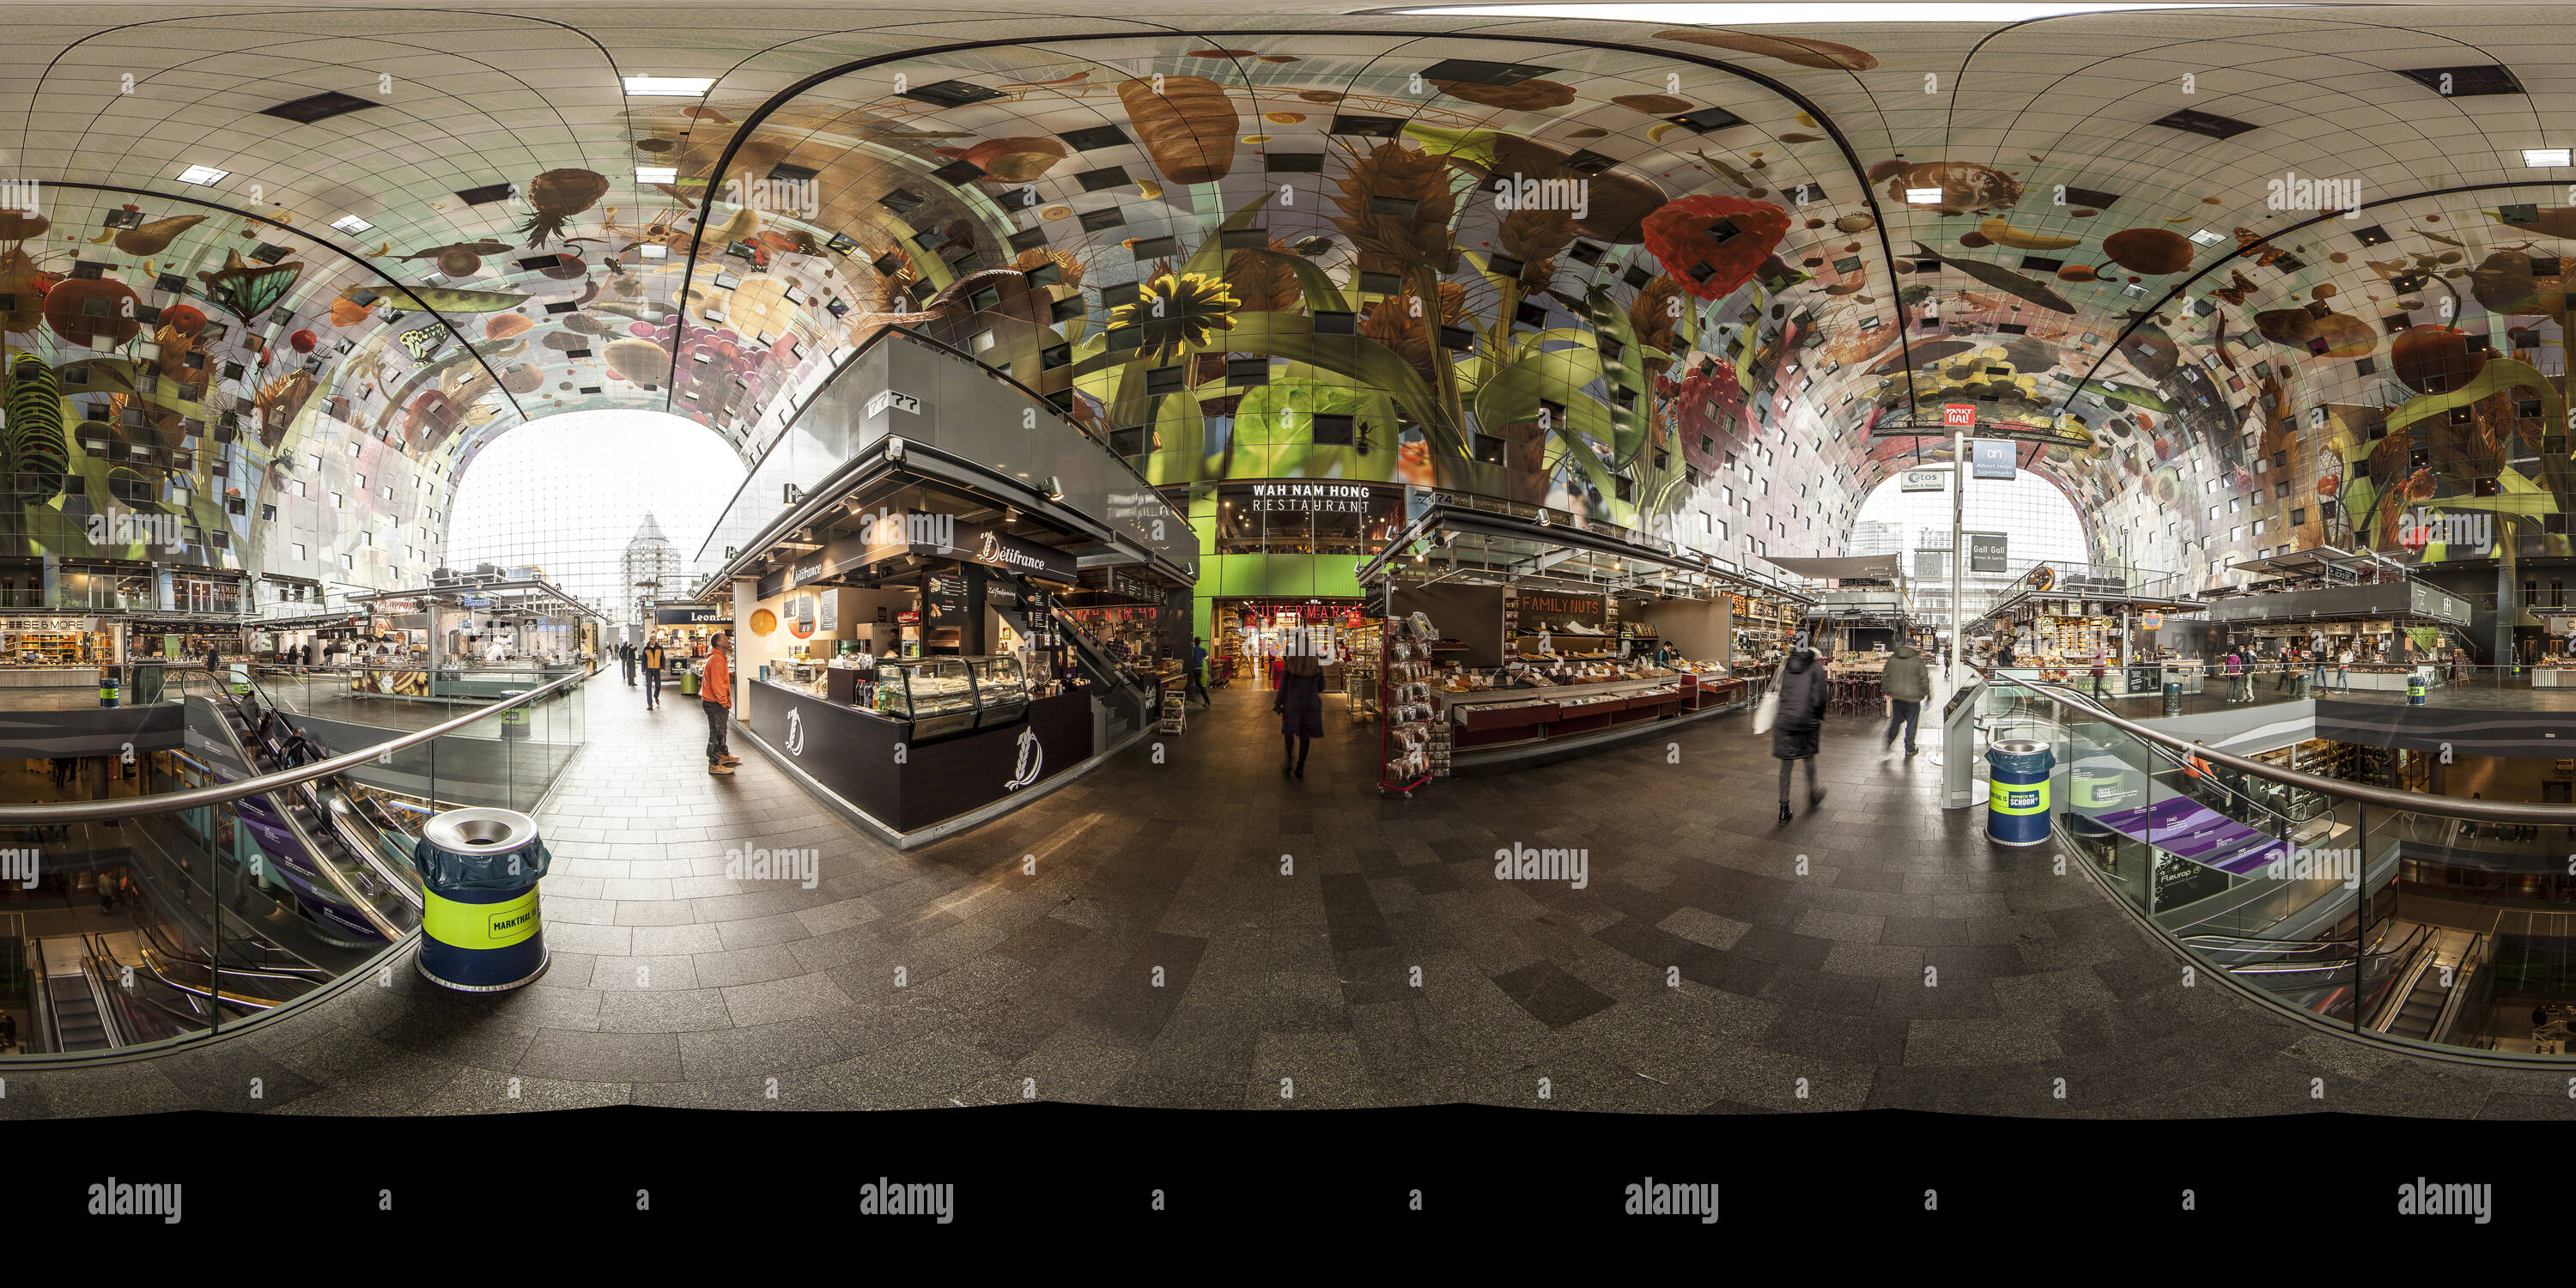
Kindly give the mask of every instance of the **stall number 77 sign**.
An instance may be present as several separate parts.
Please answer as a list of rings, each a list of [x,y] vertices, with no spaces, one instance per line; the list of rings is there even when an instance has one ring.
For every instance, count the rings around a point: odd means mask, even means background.
[[[1943,427],[1975,428],[1976,423],[1975,410],[1972,405],[1948,404],[1943,407]]]

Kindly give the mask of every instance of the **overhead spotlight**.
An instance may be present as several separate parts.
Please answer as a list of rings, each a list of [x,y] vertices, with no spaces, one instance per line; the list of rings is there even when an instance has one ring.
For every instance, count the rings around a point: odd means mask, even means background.
[[[1059,476],[1050,476],[1047,483],[1047,495],[1050,500],[1060,501],[1066,496]]]

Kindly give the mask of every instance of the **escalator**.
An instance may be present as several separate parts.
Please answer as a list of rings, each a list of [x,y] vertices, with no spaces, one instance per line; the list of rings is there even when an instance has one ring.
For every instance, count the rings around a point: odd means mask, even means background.
[[[58,1052],[104,1051],[124,1045],[114,1027],[113,1011],[94,974],[85,936],[64,936],[39,940],[37,957],[41,964],[44,1038],[50,1050]]]
[[[2401,994],[2395,994],[2371,1027],[2394,1036],[2429,1042],[2440,1041],[2457,1014],[2457,999],[2467,993],[2465,985],[2480,954],[2485,937],[2469,931],[2428,927],[2423,945],[2411,963]]]
[[[421,901],[417,886],[392,869],[371,838],[352,838],[334,822],[326,794],[339,789],[307,783],[236,801],[236,814],[274,862],[274,874],[292,889],[309,913],[352,943],[392,942],[418,923]],[[255,691],[246,695],[219,695],[210,701],[227,726],[236,755],[257,775],[288,769],[280,753],[291,725],[272,708],[263,708]]]

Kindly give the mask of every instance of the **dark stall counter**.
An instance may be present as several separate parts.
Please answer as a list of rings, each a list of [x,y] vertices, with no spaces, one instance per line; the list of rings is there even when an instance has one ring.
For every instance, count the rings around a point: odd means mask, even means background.
[[[1087,688],[1028,702],[1026,720],[907,745],[901,740],[909,724],[766,681],[743,681],[749,731],[756,746],[862,824],[901,849],[917,845],[986,820],[1046,793],[1091,766],[1096,753],[1093,705]]]

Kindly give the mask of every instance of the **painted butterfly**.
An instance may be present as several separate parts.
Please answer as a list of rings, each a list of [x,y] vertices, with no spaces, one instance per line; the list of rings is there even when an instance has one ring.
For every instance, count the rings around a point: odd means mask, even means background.
[[[304,267],[299,261],[258,267],[246,262],[237,253],[228,251],[226,265],[221,271],[197,273],[209,301],[250,323],[281,303],[297,281]]]
[[[2257,289],[2258,285],[2239,270],[2231,268],[2232,285],[2213,289],[2211,294],[2233,305],[2242,306],[2248,293]]]
[[[433,324],[399,334],[398,339],[415,362],[425,361],[440,349],[450,333],[443,323]]]

